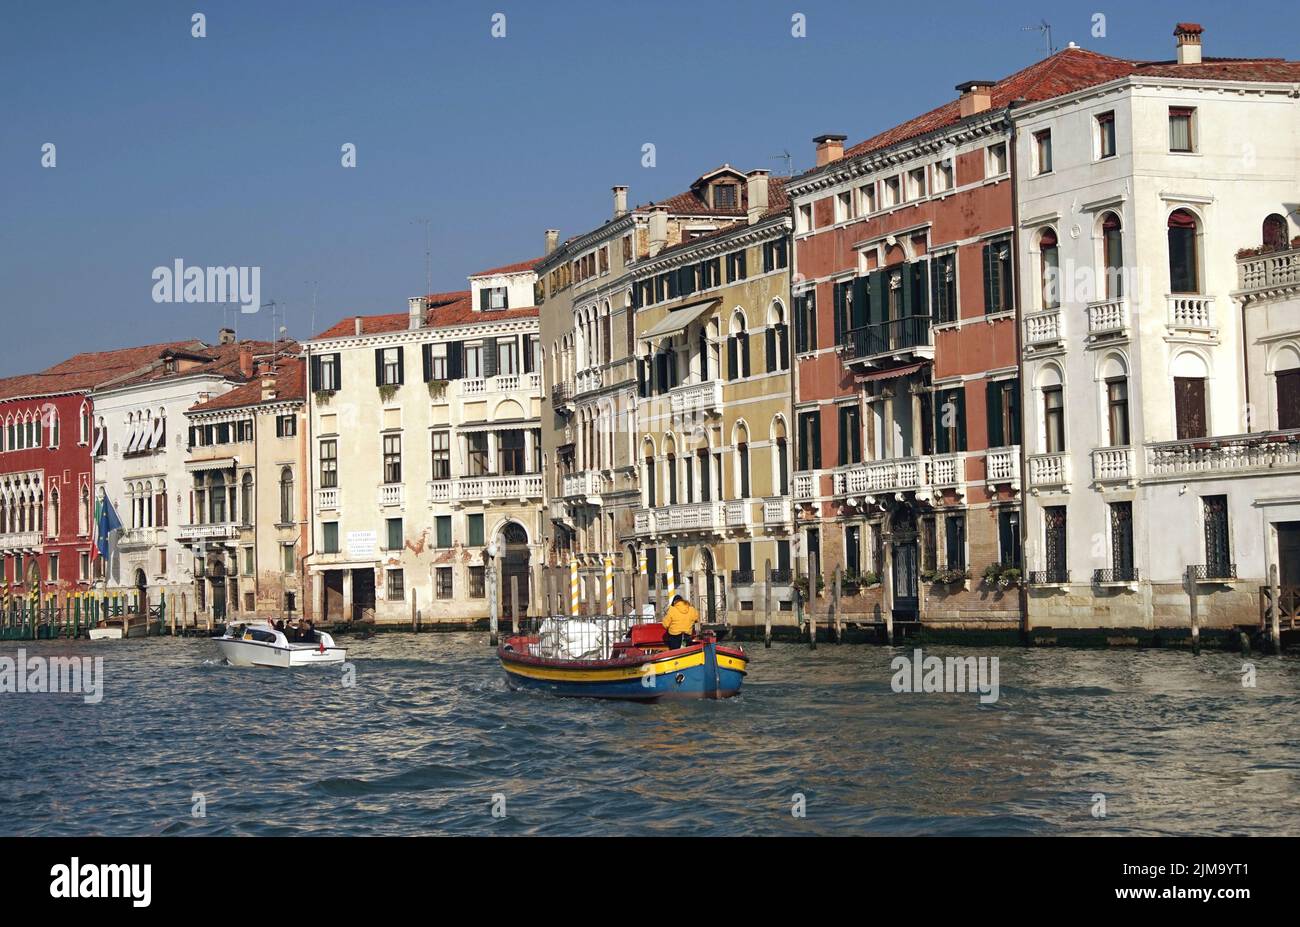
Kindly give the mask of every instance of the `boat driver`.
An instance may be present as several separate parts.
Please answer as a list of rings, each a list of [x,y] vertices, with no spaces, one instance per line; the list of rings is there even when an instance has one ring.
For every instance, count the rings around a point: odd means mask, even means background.
[[[665,642],[670,650],[678,649],[688,643],[691,637],[694,626],[699,619],[699,615],[696,609],[692,606],[680,595],[675,595],[664,619],[665,633]]]

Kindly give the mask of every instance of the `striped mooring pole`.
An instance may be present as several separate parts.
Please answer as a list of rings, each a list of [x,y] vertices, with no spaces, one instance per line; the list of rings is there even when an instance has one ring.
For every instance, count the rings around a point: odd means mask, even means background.
[[[575,559],[571,559],[569,564],[570,570],[570,615],[576,618],[579,614],[579,592],[578,561]]]
[[[607,556],[604,561],[605,614],[612,617],[615,613],[615,609],[613,583],[613,559]]]
[[[666,560],[665,595],[665,606],[671,602],[676,592],[676,586],[675,567],[671,548],[667,553]]]

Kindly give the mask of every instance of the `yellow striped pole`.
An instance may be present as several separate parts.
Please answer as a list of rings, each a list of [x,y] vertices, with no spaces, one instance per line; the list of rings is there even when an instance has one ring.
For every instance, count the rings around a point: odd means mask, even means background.
[[[666,581],[665,585],[666,599],[663,604],[665,608],[671,601],[676,592],[676,585],[675,570],[671,548],[666,553]]]
[[[614,604],[613,577],[613,559],[607,556],[604,561],[605,614],[612,617],[615,613]]]
[[[575,559],[571,559],[569,564],[570,568],[570,613],[573,618],[579,616],[579,592],[578,561]]]

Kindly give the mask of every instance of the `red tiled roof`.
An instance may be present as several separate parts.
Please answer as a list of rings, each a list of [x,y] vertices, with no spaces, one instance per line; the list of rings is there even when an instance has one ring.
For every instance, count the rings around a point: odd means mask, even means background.
[[[284,357],[276,360],[274,371],[260,371],[246,383],[228,392],[194,406],[188,411],[197,412],[209,412],[262,404],[262,380],[269,378],[275,379],[276,398],[265,402],[303,401],[306,395],[304,361],[296,357]]]
[[[201,345],[201,350],[186,349],[186,355],[200,359],[200,365],[189,369],[168,371],[161,362],[161,353],[159,358],[137,374],[113,380],[99,385],[115,388],[162,381],[195,375],[217,375],[241,381],[245,379],[240,371],[240,355],[244,348],[251,348],[254,358],[268,357],[277,352],[297,352],[297,343],[283,341],[275,343],[251,340],[242,340],[218,345]]]
[[[789,199],[785,186],[788,177],[770,177],[768,184],[769,206],[759,217],[760,221],[785,213],[789,208]],[[688,248],[701,242],[721,237],[740,229],[749,227],[748,223],[731,222],[720,228],[662,249],[659,254],[665,254]]]
[[[1202,62],[1194,64],[1180,64],[1168,61],[1139,63],[1134,73],[1161,77],[1286,83],[1300,81],[1300,61],[1289,61],[1278,58],[1234,59],[1206,57]]]
[[[544,259],[540,257],[529,260],[506,265],[478,272],[470,275],[472,277],[476,277],[504,275],[527,272],[533,270],[538,263]]]
[[[107,351],[79,353],[40,372],[11,377],[0,382],[0,399],[17,398],[89,390],[115,379],[143,370],[167,351],[204,351],[208,346],[196,339],[184,341],[161,343]]]
[[[538,316],[539,312],[536,306],[483,312],[475,310],[469,290],[449,293],[429,294],[430,307],[425,316],[425,327],[432,328],[471,324]],[[349,316],[314,337],[324,339],[355,336],[356,332],[356,319],[360,317],[362,324],[362,334],[367,335],[406,330],[409,325],[409,313],[404,312],[365,316]]]

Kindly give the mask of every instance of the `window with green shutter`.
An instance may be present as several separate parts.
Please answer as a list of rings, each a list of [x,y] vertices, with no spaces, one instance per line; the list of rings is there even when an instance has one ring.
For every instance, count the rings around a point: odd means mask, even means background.
[[[484,542],[484,516],[481,514],[471,514],[467,516],[467,532],[468,538],[467,542],[468,546],[483,546]]]
[[[441,549],[451,548],[452,544],[452,523],[451,516],[435,516],[436,540],[436,546]]]

